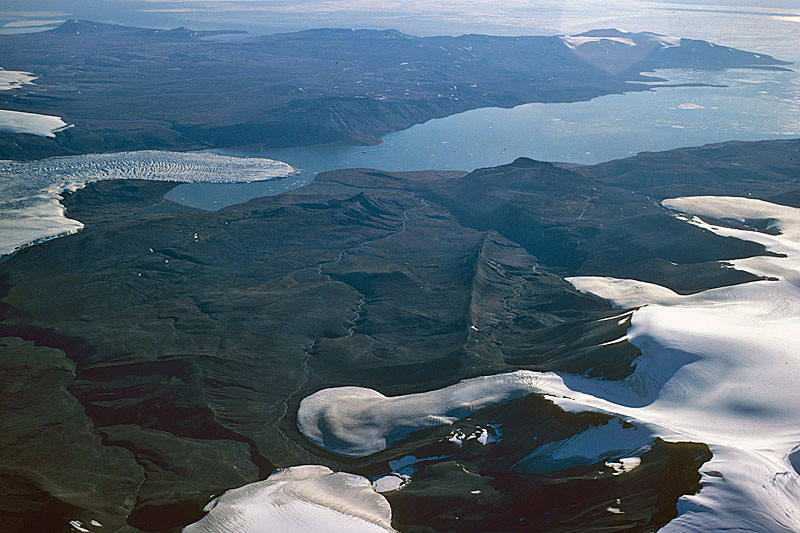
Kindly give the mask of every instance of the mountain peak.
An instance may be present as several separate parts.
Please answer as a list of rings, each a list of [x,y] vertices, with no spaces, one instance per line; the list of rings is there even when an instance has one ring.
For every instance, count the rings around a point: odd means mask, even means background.
[[[553,167],[552,163],[533,159],[526,157],[519,157],[507,166],[522,168],[534,168]]]
[[[87,20],[75,19],[68,20],[59,26],[51,30],[51,32],[80,34],[85,33],[95,33],[107,31],[115,29],[123,28],[123,26],[112,24],[101,23]]]

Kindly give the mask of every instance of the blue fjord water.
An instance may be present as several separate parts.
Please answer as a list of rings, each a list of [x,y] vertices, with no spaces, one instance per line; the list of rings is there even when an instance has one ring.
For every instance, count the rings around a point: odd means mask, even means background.
[[[659,87],[649,91],[603,96],[587,102],[545,104],[533,103],[511,108],[482,108],[423,123],[385,136],[379,146],[317,146],[266,150],[226,149],[215,152],[244,157],[265,157],[282,161],[302,170],[301,174],[270,182],[219,184],[182,184],[168,194],[167,199],[203,209],[217,209],[261,196],[277,194],[309,183],[317,173],[342,168],[374,168],[392,171],[439,169],[466,171],[508,163],[521,156],[542,160],[587,164],[631,156],[642,151],[656,151],[723,141],[787,138],[800,136],[800,75],[792,71],[735,69],[721,72],[666,70],[653,74],[667,79],[669,84],[700,83],[712,85],[701,87]]]

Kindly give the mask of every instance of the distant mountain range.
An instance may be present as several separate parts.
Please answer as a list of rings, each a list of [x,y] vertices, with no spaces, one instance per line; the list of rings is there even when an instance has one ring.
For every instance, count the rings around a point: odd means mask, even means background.
[[[144,29],[74,20],[45,32],[0,36],[3,68],[34,73],[35,83],[0,93],[0,109],[54,115],[75,126],[48,139],[32,135],[0,133],[0,158],[27,159],[66,154],[143,149],[193,149],[253,144],[269,147],[297,146],[328,143],[375,144],[380,136],[434,118],[486,106],[509,107],[529,102],[568,102],[586,100],[606,94],[650,90],[656,78],[640,76],[640,72],[663,68],[722,69],[736,67],[780,69],[785,63],[772,57],[695,40],[681,39],[649,33],[630,33],[614,29],[596,30],[573,36],[531,37],[499,37],[479,35],[416,37],[392,31],[324,29],[231,40],[208,40],[213,36],[228,32]]]

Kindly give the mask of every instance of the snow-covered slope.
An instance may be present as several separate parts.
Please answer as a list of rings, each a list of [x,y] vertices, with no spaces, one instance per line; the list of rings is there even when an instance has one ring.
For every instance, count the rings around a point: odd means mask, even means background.
[[[69,127],[60,117],[55,116],[4,110],[0,110],[0,131],[6,132],[30,134],[45,137],[55,137],[55,133]]]
[[[374,390],[360,387],[345,387],[325,389],[302,399],[297,417],[299,430],[314,444],[331,452],[350,457],[361,457],[377,452],[406,437],[415,430],[450,424],[482,408],[528,395],[536,390],[537,373],[522,370],[516,372],[470,379],[445,388],[428,392],[394,397],[387,397]]]
[[[659,286],[638,281],[591,277],[569,279],[579,290],[605,298],[622,307],[642,306],[634,314],[628,339],[644,353],[631,377],[622,382],[603,382],[564,375],[553,381],[551,392],[577,400],[570,408],[580,410],[588,405],[650,424],[663,438],[700,441],[709,444],[715,457],[703,467],[703,490],[697,495],[683,498],[679,504],[680,516],[665,528],[669,531],[800,531],[800,477],[796,457],[800,436],[800,209],[745,198],[723,197],[693,197],[668,200],[663,205],[693,217],[684,219],[717,234],[763,243],[768,250],[785,256],[766,256],[732,261],[734,267],[774,279],[681,295]],[[709,225],[698,216],[742,222],[768,220],[770,227],[781,230],[779,235]]]
[[[208,504],[205,510],[210,512],[201,520],[184,528],[184,533],[291,533],[328,531],[333,532],[391,532],[391,508],[385,498],[373,490],[370,481],[363,477],[341,472],[335,473],[324,466],[306,465],[276,471],[265,480],[228,491]]]
[[[602,428],[602,435],[589,433],[551,444],[516,463],[516,470],[542,472],[561,460],[565,465],[576,458],[607,459],[635,452],[655,435],[669,441],[694,441],[709,444],[714,457],[701,468],[703,489],[697,494],[679,499],[679,515],[663,531],[800,531],[800,209],[747,198],[723,197],[692,197],[663,201],[664,206],[683,213],[681,219],[718,234],[761,243],[774,255],[730,261],[735,267],[770,279],[683,295],[651,283],[602,277],[578,277],[568,279],[579,290],[604,298],[623,308],[635,307],[627,339],[642,351],[632,374],[622,381],[609,381],[573,375],[522,371],[470,380],[436,391],[387,399],[375,391],[353,387],[320,391],[303,401],[297,418],[301,430],[315,444],[342,455],[360,456],[377,451],[417,429],[451,422],[469,411],[532,392],[545,395],[569,412],[593,410],[616,415],[644,430],[624,428],[615,423]],[[720,227],[703,222],[702,217],[746,223],[767,221],[768,232]],[[636,456],[609,463],[623,472],[638,465]]]

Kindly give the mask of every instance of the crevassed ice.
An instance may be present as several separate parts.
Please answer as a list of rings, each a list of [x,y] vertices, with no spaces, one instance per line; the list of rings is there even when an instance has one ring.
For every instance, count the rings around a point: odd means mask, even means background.
[[[0,160],[0,255],[11,253],[27,245],[76,232],[83,228],[82,223],[67,218],[59,201],[61,193],[66,190],[75,190],[90,182],[114,179],[135,179],[182,182],[209,182],[222,183],[258,181],[285,177],[294,173],[295,169],[286,163],[262,158],[239,158],[199,152],[136,151],[116,153],[58,157],[28,162]]]

